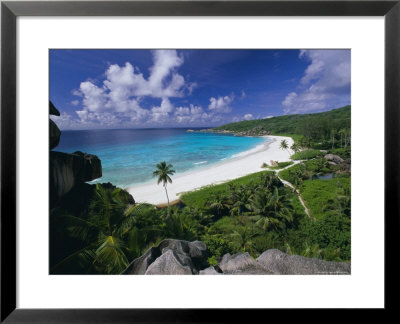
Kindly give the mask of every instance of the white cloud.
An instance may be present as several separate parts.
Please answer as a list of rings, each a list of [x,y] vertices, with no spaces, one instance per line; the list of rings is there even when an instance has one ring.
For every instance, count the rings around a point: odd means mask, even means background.
[[[76,112],[80,119],[84,123],[93,122],[97,122],[101,125],[107,126],[113,126],[119,122],[123,124],[129,121],[133,125],[145,122],[143,121],[160,123],[167,118],[174,108],[169,99],[172,97],[182,97],[187,90],[190,94],[196,84],[192,83],[186,84],[183,76],[177,73],[176,69],[183,64],[183,57],[180,57],[175,50],[157,50],[152,52],[153,58],[153,65],[149,68],[150,76],[146,79],[138,69],[128,62],[123,67],[116,64],[109,66],[105,73],[106,78],[100,86],[96,85],[93,80],[89,80],[81,82],[79,90],[73,90],[72,93],[83,98],[82,101],[83,109]],[[140,104],[142,98],[145,97],[161,98],[160,107],[154,106],[150,109],[143,108]]]
[[[168,98],[164,98],[161,103],[160,106],[156,107],[152,107],[151,112],[150,122],[162,123],[168,120],[169,114],[173,111],[174,107],[170,102]]]
[[[190,95],[197,85],[195,82],[187,82],[183,76],[178,73],[178,69],[184,62],[184,58],[174,50],[152,50],[153,65],[149,69],[149,73],[147,77],[135,66],[127,61],[124,65],[112,64],[104,71],[105,78],[100,84],[97,80],[88,79],[80,84],[79,90],[72,90],[73,95],[80,96],[80,100],[74,100],[72,104],[80,105],[81,109],[76,111],[78,119],[74,120],[84,128],[95,127],[108,128],[144,126],[175,125],[208,125],[217,123],[225,119],[221,116],[231,111],[230,105],[234,99],[234,95],[215,98],[211,97],[207,112],[202,107],[191,104],[184,107],[175,107],[171,99]],[[153,98],[150,102],[159,99],[159,105],[155,104],[146,107],[144,103],[150,101],[146,98]],[[243,91],[241,96],[245,95]]]
[[[209,113],[206,113],[201,106],[196,106],[190,103],[189,107],[177,107],[174,113],[175,117],[175,121],[179,124],[205,125],[211,122],[215,122],[221,119],[221,117],[213,112]]]
[[[320,111],[330,108],[336,108],[350,103],[351,69],[351,59],[349,50],[300,50],[299,58],[310,61],[299,84],[299,89],[288,94],[282,102],[284,113],[302,113]]]
[[[70,102],[72,103],[71,104],[74,106],[78,106],[79,104],[79,100],[74,100]]]
[[[230,106],[235,96],[231,95],[229,96],[225,96],[223,97],[221,96],[217,98],[213,97],[210,98],[210,103],[208,107],[209,110],[219,113],[228,113],[232,110]]]
[[[249,120],[253,119],[253,115],[251,114],[245,114],[243,117],[244,120]]]

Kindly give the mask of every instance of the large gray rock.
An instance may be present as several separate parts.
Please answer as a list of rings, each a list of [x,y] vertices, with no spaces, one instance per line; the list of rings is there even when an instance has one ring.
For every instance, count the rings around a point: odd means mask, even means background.
[[[56,147],[59,143],[61,132],[57,125],[50,119],[49,120],[49,146],[50,150],[51,150]]]
[[[223,273],[218,272],[215,268],[211,266],[212,267],[209,267],[205,269],[200,271],[199,274],[200,275],[220,275]]]
[[[340,164],[344,162],[344,161],[340,156],[332,154],[328,154],[324,156],[325,159],[329,161],[331,161],[337,164]]]
[[[145,275],[188,275],[197,274],[198,272],[194,267],[192,263],[191,259],[188,255],[179,253],[171,249],[167,249],[163,251],[161,256],[157,258],[154,262],[150,264],[145,273]]]
[[[273,273],[265,268],[255,260],[247,253],[241,253],[230,255],[229,253],[224,255],[222,259],[218,265],[224,274],[245,274],[243,275],[252,274],[271,274]]]
[[[167,239],[162,241],[158,246],[150,248],[146,253],[132,262],[122,274],[155,274],[161,274],[160,265],[164,266],[171,271],[176,271],[187,272],[187,266],[193,274],[197,273],[208,266],[207,260],[208,252],[206,245],[203,242],[199,241],[190,242],[182,240]],[[150,268],[150,266],[157,261],[157,263]],[[165,265],[170,261],[171,265]],[[168,274],[165,270],[162,274]],[[179,264],[181,265],[180,270],[178,270]],[[146,272],[150,269],[150,273]],[[174,275],[178,273],[170,273]],[[168,255],[164,256],[165,252]]]
[[[272,249],[264,252],[257,258],[257,262],[260,264],[266,269],[276,274],[300,275],[315,274],[351,274],[351,267],[350,263],[325,261],[317,259],[304,257],[296,255],[291,256],[276,249]]]
[[[101,161],[97,156],[84,153],[78,151],[72,154],[52,151],[50,153],[50,173],[49,177],[50,197],[50,203],[56,202],[76,185],[85,182],[93,180],[102,176],[102,172]]]

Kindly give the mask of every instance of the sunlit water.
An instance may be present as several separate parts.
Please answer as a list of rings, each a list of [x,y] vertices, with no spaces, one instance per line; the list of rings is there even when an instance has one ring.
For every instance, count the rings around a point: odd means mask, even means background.
[[[152,174],[157,163],[164,161],[172,164],[177,174],[184,172],[209,166],[219,162],[251,153],[265,143],[266,138],[248,137],[239,137],[219,134],[188,132],[184,129],[124,129],[120,130],[96,130],[74,131],[62,131],[60,143],[54,150],[69,153],[80,151],[96,155],[101,159],[103,171],[103,177],[95,181],[102,182],[110,182],[117,186],[125,188],[135,184],[143,183],[153,180]]]

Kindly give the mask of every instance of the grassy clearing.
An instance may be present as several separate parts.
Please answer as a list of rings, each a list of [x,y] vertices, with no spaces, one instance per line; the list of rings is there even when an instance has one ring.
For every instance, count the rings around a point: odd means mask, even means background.
[[[296,160],[307,160],[322,156],[325,153],[323,153],[318,150],[308,149],[310,150],[304,150],[296,153],[291,156],[291,159]]]
[[[350,178],[344,178],[340,177],[327,180],[305,180],[301,185],[299,189],[304,200],[312,216],[318,219],[324,217],[329,209],[332,209],[333,207],[340,208],[338,198],[346,193],[350,193],[350,188],[351,182]]]

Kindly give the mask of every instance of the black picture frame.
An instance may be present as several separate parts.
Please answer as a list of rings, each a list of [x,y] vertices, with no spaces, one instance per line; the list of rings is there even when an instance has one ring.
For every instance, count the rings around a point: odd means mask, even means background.
[[[203,310],[139,309],[16,309],[16,302],[16,142],[16,18],[20,16],[385,16],[385,22],[385,253],[385,309],[396,307],[395,300],[389,299],[398,283],[398,275],[393,267],[388,266],[391,258],[397,258],[398,252],[397,242],[389,243],[399,235],[400,195],[398,186],[400,177],[399,168],[400,144],[399,146],[400,105],[400,0],[390,1],[325,1],[321,0],[309,1],[279,1],[267,0],[263,1],[106,1],[99,2],[37,1],[5,1],[1,3],[1,322],[10,323],[83,323],[174,322],[181,323],[204,322],[233,322],[243,310],[214,310],[211,314]],[[252,310],[252,319],[261,311]]]

